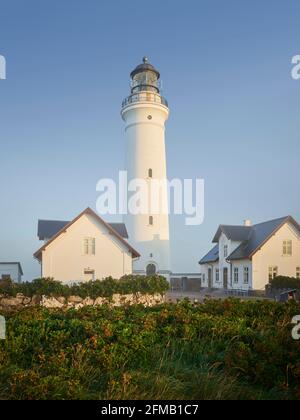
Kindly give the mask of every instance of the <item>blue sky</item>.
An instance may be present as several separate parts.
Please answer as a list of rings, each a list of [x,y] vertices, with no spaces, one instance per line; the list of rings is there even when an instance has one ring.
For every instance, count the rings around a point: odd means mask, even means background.
[[[171,217],[172,258],[174,271],[196,271],[199,258],[207,251],[219,223],[240,224],[246,217],[258,222],[290,214],[300,221],[299,177],[300,133],[300,82],[291,78],[291,58],[300,52],[300,1],[185,0],[153,0],[147,3],[135,0],[50,0],[0,0],[0,53],[7,59],[7,81],[0,80],[0,187],[1,195],[0,218],[0,261],[17,260],[23,264],[26,280],[38,276],[40,268],[31,255],[39,246],[36,233],[38,218],[71,219],[88,206],[95,208],[97,193],[95,188],[98,178],[116,177],[118,170],[124,168],[125,143],[120,112],[121,101],[129,92],[129,74],[145,54],[161,72],[164,85],[164,94],[169,100],[171,115],[167,127],[168,178],[205,178],[205,223],[197,227],[185,226],[183,217]]]

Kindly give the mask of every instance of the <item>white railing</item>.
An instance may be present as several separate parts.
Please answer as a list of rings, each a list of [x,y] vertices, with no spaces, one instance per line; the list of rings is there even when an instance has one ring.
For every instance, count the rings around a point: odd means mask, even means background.
[[[168,107],[168,103],[166,99],[162,96],[153,92],[139,92],[133,94],[128,97],[122,102],[122,106],[123,108],[131,104],[138,102],[149,102],[161,104],[167,107]]]

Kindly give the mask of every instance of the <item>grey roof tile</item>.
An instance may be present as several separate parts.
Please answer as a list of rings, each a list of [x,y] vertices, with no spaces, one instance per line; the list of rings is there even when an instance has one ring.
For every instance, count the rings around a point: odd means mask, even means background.
[[[61,230],[71,222],[67,221],[63,221],[45,220],[39,220],[38,223],[38,236],[40,240],[48,240],[52,238],[54,236]],[[128,239],[128,235],[126,227],[124,223],[109,223],[110,226],[121,236],[126,239]]]
[[[219,245],[217,244],[200,260],[199,264],[203,264],[217,262],[219,259]]]
[[[230,261],[232,260],[247,259],[252,258],[252,256],[284,223],[289,222],[300,232],[300,226],[295,219],[290,216],[283,217],[251,226],[242,226],[220,225],[214,237],[213,242],[218,242],[220,236],[222,232],[225,234],[228,239],[242,243],[226,258]],[[202,264],[214,262],[218,260],[218,243],[209,253],[200,260],[199,264]]]

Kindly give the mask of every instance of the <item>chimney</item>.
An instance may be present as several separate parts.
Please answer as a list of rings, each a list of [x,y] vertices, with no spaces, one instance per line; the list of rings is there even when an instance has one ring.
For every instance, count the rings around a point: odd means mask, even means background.
[[[250,227],[251,225],[252,227],[252,223],[250,219],[246,219],[245,221],[244,219],[244,226]]]

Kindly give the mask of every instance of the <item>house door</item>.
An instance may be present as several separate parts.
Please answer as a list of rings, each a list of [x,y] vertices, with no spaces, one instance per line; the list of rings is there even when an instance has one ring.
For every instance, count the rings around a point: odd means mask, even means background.
[[[212,270],[210,267],[208,270],[208,288],[212,288],[213,287],[212,276]]]
[[[228,289],[228,268],[223,268],[223,287],[224,289]]]

